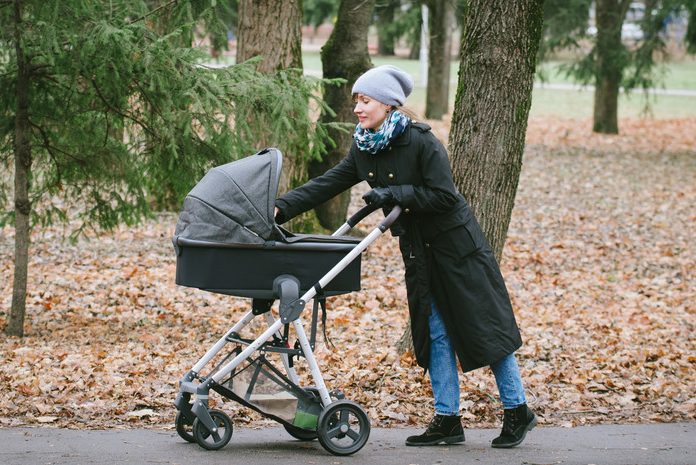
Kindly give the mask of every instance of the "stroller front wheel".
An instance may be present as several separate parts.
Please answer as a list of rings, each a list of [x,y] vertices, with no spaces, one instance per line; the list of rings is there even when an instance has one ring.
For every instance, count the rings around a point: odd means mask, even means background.
[[[178,411],[176,415],[175,423],[177,432],[180,437],[186,441],[195,444],[196,440],[192,432],[192,425],[194,420],[189,417],[194,417],[192,413],[186,414],[184,412]]]
[[[367,442],[370,432],[370,424],[366,413],[357,403],[346,400],[339,400],[328,406],[319,416],[317,430],[319,442],[330,453],[340,456],[350,455],[360,450]]]
[[[220,410],[214,409],[210,409],[209,413],[216,427],[216,431],[212,432],[197,418],[193,421],[193,435],[197,443],[202,447],[208,450],[218,450],[225,446],[230,440],[233,432],[233,428],[231,420],[227,414]]]

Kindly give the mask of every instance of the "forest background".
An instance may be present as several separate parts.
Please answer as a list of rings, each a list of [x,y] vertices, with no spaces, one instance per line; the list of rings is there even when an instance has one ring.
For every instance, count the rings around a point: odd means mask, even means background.
[[[693,246],[696,155],[696,62],[678,49],[675,60],[667,65],[663,91],[648,95],[627,94],[620,96],[620,135],[592,133],[592,89],[576,89],[555,67],[564,57],[548,64],[550,79],[535,86],[528,125],[522,173],[501,264],[526,343],[518,354],[531,402],[544,424],[563,425],[608,422],[693,421],[696,415],[696,344],[694,332],[696,254]],[[110,232],[87,232],[75,242],[65,240],[66,226],[47,225],[33,229],[25,338],[5,338],[0,348],[0,384],[6,394],[0,401],[1,425],[48,424],[73,427],[142,426],[173,427],[174,409],[172,403],[178,381],[210,344],[247,310],[249,302],[174,285],[175,256],[170,242],[177,214],[162,212],[136,226],[117,226]],[[430,417],[430,386],[408,352],[401,355],[395,348],[408,322],[397,240],[386,235],[363,256],[363,291],[331,299],[326,329],[334,347],[319,344],[317,355],[328,384],[365,406],[375,426],[421,425]],[[486,369],[461,376],[464,416],[471,427],[497,425],[494,413],[501,411],[492,376]],[[0,309],[9,309],[12,290],[14,229],[5,225],[0,234]],[[395,63],[415,75],[417,86],[409,104],[423,114],[425,93],[417,60],[409,60],[404,48],[391,57],[372,55],[374,64]],[[310,27],[304,29],[303,58],[305,73],[321,72],[317,50],[326,36]],[[218,407],[234,412],[234,421],[263,426],[265,419],[218,399]],[[449,132],[449,114],[441,120],[426,120],[446,144]],[[359,208],[364,184],[353,189],[349,212]],[[210,58],[210,64],[225,64],[225,55]],[[377,218],[369,218],[361,228],[373,227]],[[456,83],[457,62],[453,62],[451,77]],[[370,51],[378,52],[375,39]]]

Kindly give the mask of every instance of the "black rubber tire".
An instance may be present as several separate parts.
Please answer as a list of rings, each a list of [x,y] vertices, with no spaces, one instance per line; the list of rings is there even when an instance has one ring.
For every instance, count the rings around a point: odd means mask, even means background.
[[[217,428],[217,432],[211,433],[197,417],[193,423],[193,434],[196,441],[200,446],[208,450],[218,450],[225,446],[230,441],[233,431],[232,423],[228,415],[221,410],[211,409],[209,412]]]
[[[192,431],[192,427],[193,421],[180,411],[178,411],[176,415],[175,423],[177,432],[180,437],[186,441],[190,443],[195,443],[196,441]]]
[[[332,403],[320,414],[317,427],[318,439],[322,446],[333,455],[341,456],[350,455],[360,450],[367,442],[370,432],[370,423],[366,413],[357,403],[346,400],[340,400]]]

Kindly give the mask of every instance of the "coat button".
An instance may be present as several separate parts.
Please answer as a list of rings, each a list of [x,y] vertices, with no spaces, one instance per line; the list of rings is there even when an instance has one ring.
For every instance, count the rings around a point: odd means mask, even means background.
[[[429,248],[430,246],[430,244],[429,243],[425,243],[425,247]]]
[[[392,179],[394,178],[394,174],[393,173],[389,173],[388,177],[390,178],[388,179]]]
[[[373,177],[374,175],[374,173],[373,172],[369,172],[368,175],[368,177]]]
[[[406,214],[410,213],[410,209],[408,208],[407,207],[404,211],[404,213],[408,213]]]

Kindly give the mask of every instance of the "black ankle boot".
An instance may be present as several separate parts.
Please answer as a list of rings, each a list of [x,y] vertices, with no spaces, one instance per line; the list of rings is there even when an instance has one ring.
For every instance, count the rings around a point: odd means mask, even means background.
[[[436,415],[430,423],[426,431],[422,435],[408,437],[406,441],[406,446],[433,446],[441,443],[452,444],[466,441],[461,423],[461,417],[458,415],[447,416],[441,415]]]
[[[502,431],[499,437],[495,438],[492,442],[492,447],[497,448],[509,448],[517,446],[524,440],[526,433],[532,430],[537,425],[537,419],[535,414],[525,404],[512,409],[505,409]]]

